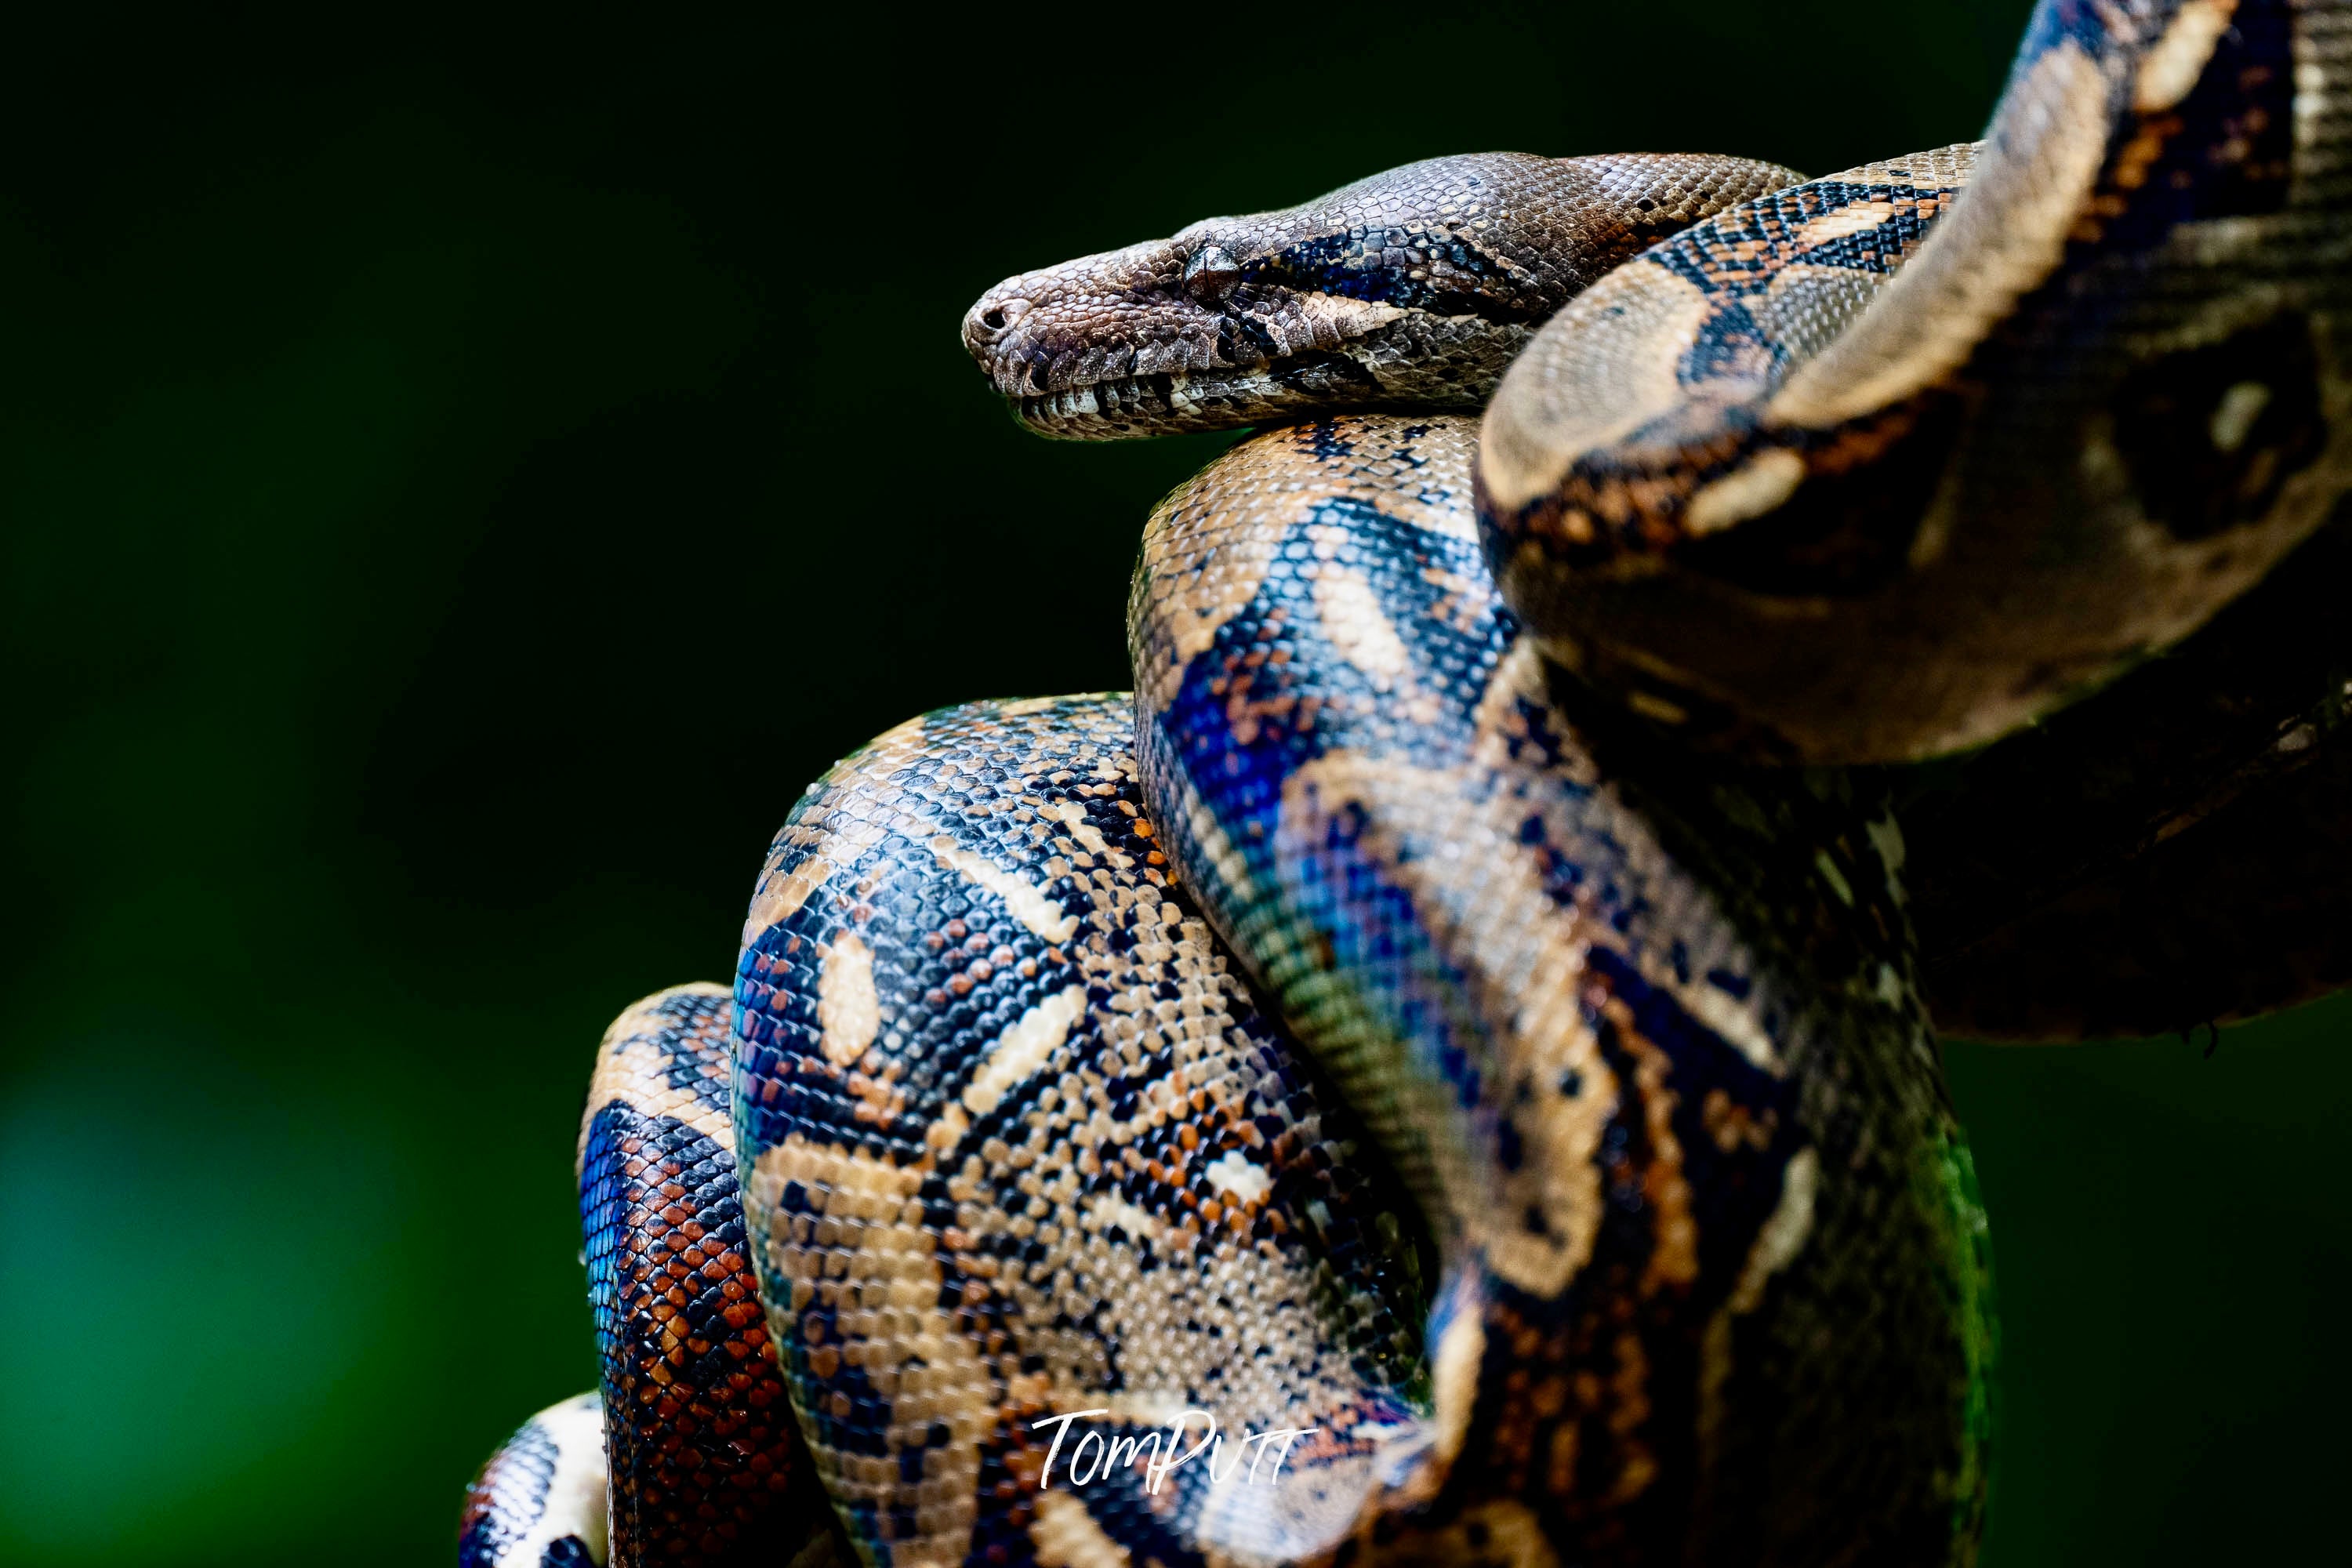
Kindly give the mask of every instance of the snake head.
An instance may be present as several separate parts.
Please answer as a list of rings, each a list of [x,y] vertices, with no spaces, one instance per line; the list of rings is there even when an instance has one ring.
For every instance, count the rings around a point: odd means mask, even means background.
[[[1551,159],[1517,153],[1480,153],[1409,163],[1287,209],[1196,222],[1173,236],[1018,275],[989,289],[963,318],[963,342],[1022,423],[1044,436],[1096,439],[1243,426],[1331,409],[1389,407],[1475,410],[1538,324],[1604,271],[1692,222],[1793,181],[1790,171],[1740,160],[1685,154]]]

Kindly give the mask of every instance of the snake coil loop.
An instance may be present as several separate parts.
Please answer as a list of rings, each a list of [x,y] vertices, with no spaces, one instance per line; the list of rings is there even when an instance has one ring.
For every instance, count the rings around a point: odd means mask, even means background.
[[[2041,0],[1987,138],[1814,179],[1733,157],[1465,155],[1005,280],[967,314],[963,342],[1021,422],[1065,438],[1262,426],[1167,499],[1148,522],[1128,621],[1136,691],[957,707],[906,722],[840,763],[793,808],[757,881],[731,989],[684,986],[631,1007],[599,1048],[579,1170],[604,1387],[527,1424],[476,1483],[461,1564],[865,1563],[875,1568],[1969,1562],[1984,1503],[1993,1331],[1981,1206],[1941,1079],[1936,1021],[2074,1033],[2119,1019],[2114,957],[2063,935],[2068,913],[2147,877],[2200,896],[2134,901],[2132,931],[2200,934],[2296,873],[2259,833],[2283,798],[2345,844],[2342,637],[2314,629],[2286,556],[2333,569],[2352,543],[2352,5],[2342,0]],[[2352,978],[2352,953],[2324,935],[2167,992],[2168,1020],[2224,1018]],[[1976,747],[2049,718],[1946,775],[1864,769]]]

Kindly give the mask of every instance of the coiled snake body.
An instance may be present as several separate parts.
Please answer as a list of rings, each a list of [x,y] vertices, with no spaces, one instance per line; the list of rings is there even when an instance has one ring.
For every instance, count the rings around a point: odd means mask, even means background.
[[[2112,1019],[2058,962],[2008,970],[1986,957],[2023,921],[2157,863],[2223,898],[2258,898],[2213,831],[2291,786],[2341,844],[2342,651],[2222,626],[1965,772],[1966,813],[1893,764],[1996,738],[2192,632],[2299,545],[2332,565],[2352,520],[2323,529],[2351,479],[2352,8],[2331,0],[2043,0],[1988,139],[1811,181],[1733,158],[1469,156],[1408,167],[1312,202],[1009,279],[972,307],[965,342],[1026,424],[1079,437],[1264,424],[1153,513],[1129,610],[1137,691],[954,708],[898,727],[840,764],[793,809],[756,885],[732,989],[682,987],[632,1007],[602,1046],[582,1140],[582,1190],[604,1388],[526,1425],[477,1481],[460,1545],[465,1563],[863,1561],[877,1564],[1946,1563],[1972,1555],[1986,1476],[1991,1318],[1970,1163],[1945,1100],[1906,883],[1920,886],[1935,1017],[2057,1034]],[[2347,978],[2340,938],[2323,932],[2179,1004],[2254,1011]],[[2064,877],[2019,881],[2010,825],[2033,809],[2099,820]],[[2077,788],[2120,722],[2193,759]]]

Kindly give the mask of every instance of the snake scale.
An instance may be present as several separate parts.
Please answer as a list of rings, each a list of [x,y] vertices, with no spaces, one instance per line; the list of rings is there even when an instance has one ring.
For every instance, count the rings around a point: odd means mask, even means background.
[[[1023,424],[1078,439],[1257,426],[1151,515],[1129,608],[1135,692],[970,704],[903,723],[840,763],[794,806],[757,880],[731,987],[680,986],[629,1008],[597,1053],[578,1167],[602,1389],[534,1416],[488,1464],[466,1503],[460,1563],[1271,1568],[1277,1564],[1935,1563],[1972,1559],[1986,1491],[1994,1326],[1970,1158],[1942,1088],[1937,1027],[2047,1038],[2242,1016],[2350,981],[2347,637],[2335,611],[2352,558],[2352,5],[2338,0],[2041,0],[1987,138],[1814,179],[1733,157],[1470,155],[1405,166],[1319,198],[1007,279],[966,316],[963,341]]]

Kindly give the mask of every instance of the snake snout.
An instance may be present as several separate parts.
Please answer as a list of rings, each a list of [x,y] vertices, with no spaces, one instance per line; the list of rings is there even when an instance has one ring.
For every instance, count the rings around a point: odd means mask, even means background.
[[[1123,374],[1139,343],[1198,332],[1202,312],[1177,288],[1182,260],[1166,241],[1152,241],[1004,278],[983,293],[963,317],[961,339],[999,393],[1010,397],[1039,395]],[[1171,321],[1169,311],[1181,305],[1181,319]]]
[[[988,290],[967,312],[961,323],[961,342],[995,391],[1008,398],[1041,395],[1055,388],[1055,370],[1057,361],[1066,365],[1073,352],[1088,346],[1069,330],[1066,309],[1051,289],[1042,289],[1025,274],[1009,279]]]
[[[1000,289],[992,289],[972,307],[964,319],[963,332],[965,342],[977,352],[994,341],[1016,323],[1032,307],[1028,300]]]
[[[961,339],[968,352],[994,382],[998,376],[998,363],[1003,357],[1003,341],[1034,308],[1031,300],[1004,283],[988,290],[967,312],[961,323]]]

